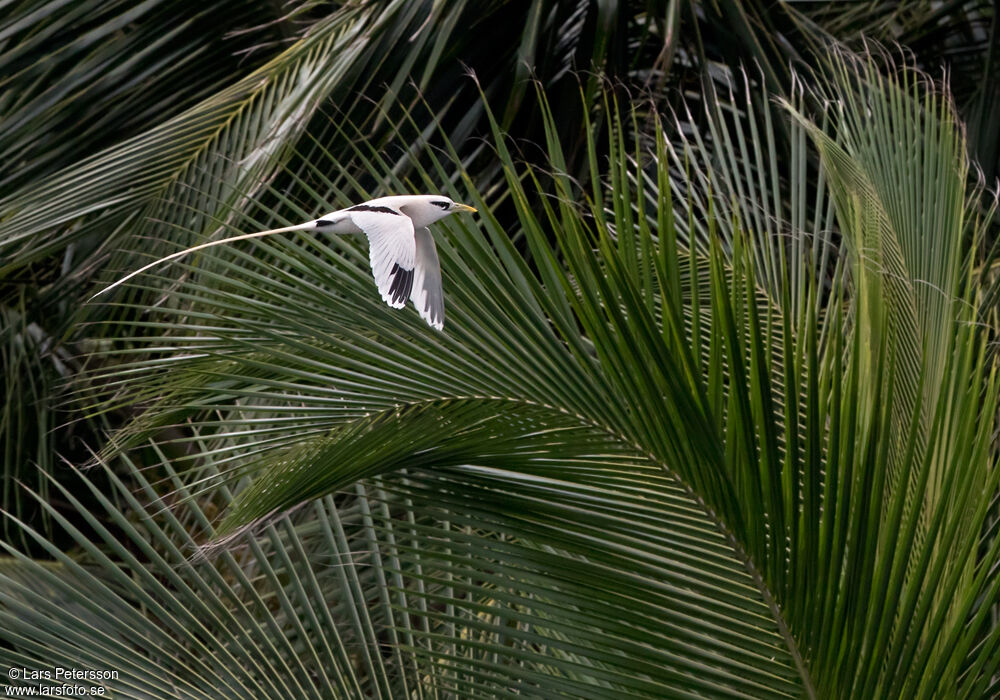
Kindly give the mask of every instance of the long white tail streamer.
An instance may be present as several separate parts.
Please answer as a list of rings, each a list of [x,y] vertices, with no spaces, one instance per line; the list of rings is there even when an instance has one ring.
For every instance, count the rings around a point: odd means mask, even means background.
[[[211,247],[246,239],[257,238],[279,233],[304,230],[312,230],[318,228],[315,222],[308,223],[279,228],[270,230],[241,235],[200,244],[174,253],[154,261],[132,272],[101,290],[88,299],[89,301],[119,286],[136,276],[162,263],[179,258],[188,254]]]

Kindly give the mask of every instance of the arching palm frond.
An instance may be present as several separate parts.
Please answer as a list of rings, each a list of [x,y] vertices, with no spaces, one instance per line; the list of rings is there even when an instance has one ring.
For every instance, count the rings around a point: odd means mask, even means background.
[[[999,392],[986,329],[976,324],[976,278],[960,245],[968,203],[960,132],[945,98],[905,71],[884,76],[871,60],[842,58],[814,88],[835,111],[825,122],[803,117],[804,104],[743,115],[733,128],[766,133],[755,145],[772,143],[767,120],[790,119],[789,132],[814,139],[826,178],[797,181],[798,192],[825,186],[832,201],[846,252],[832,279],[804,235],[823,236],[783,188],[804,165],[795,159],[785,175],[771,149],[727,147],[719,129],[710,141],[671,151],[660,124],[632,144],[614,119],[602,131],[611,166],[584,191],[568,176],[556,122],[545,108],[547,162],[540,168],[515,162],[497,120],[492,141],[519,224],[510,232],[490,215],[492,200],[465,175],[458,152],[410,155],[418,181],[395,183],[401,189],[439,187],[485,212],[476,224],[448,221],[438,239],[449,304],[448,333],[434,333],[414,313],[387,310],[373,293],[359,242],[304,234],[262,241],[163,270],[164,281],[186,272],[170,303],[144,324],[162,329],[156,345],[92,373],[111,405],[151,405],[128,439],[150,438],[184,476],[146,490],[174,505],[151,518],[149,527],[191,509],[227,508],[219,525],[199,515],[174,560],[214,543],[214,558],[196,558],[189,571],[257,570],[283,615],[280,636],[309,639],[304,658],[333,658],[309,695],[337,682],[344,694],[414,694],[579,696],[934,697],[945,689],[965,698],[990,693],[1000,632],[990,621],[998,590],[992,572],[1000,552],[988,522],[999,475],[992,428]],[[361,171],[390,172],[377,149],[360,141],[351,165],[330,163],[333,192]],[[768,192],[715,185],[747,166],[767,176]],[[315,561],[350,551],[349,563],[325,577]],[[880,146],[919,131],[914,151]],[[791,243],[777,245],[764,221],[781,227]],[[249,593],[224,595],[228,612]],[[698,201],[706,219],[690,224]],[[143,566],[162,567],[147,550]],[[155,595],[174,595],[178,580]],[[527,257],[511,241],[522,236]]]

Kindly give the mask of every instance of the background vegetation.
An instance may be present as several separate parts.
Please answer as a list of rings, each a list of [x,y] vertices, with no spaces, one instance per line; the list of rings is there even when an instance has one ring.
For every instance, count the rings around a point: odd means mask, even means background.
[[[750,3],[658,1],[219,2],[179,11],[178,3],[21,1],[6,8],[0,29],[0,183],[0,355],[6,399],[0,417],[3,461],[0,656],[4,667],[116,669],[115,697],[987,697],[1000,693],[998,602],[997,278],[994,198],[1000,111],[997,19],[991,2]],[[449,317],[443,335],[378,300],[360,241],[296,234],[223,247],[143,276],[105,300],[87,302],[103,286],[152,259],[195,242],[292,223],[383,193],[439,191],[479,207],[482,216],[437,226]]]

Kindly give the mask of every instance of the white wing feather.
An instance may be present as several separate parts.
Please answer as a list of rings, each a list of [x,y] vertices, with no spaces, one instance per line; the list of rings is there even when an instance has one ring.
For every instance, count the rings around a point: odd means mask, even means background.
[[[444,323],[444,304],[440,264],[434,240],[428,228],[423,227],[415,231],[416,250],[414,276],[411,299],[420,316],[435,329],[442,330]]]
[[[386,207],[379,207],[382,211],[347,211],[355,225],[365,233],[369,241],[371,266],[374,278],[382,298],[392,308],[403,308],[413,286],[416,251],[414,228],[410,218]]]

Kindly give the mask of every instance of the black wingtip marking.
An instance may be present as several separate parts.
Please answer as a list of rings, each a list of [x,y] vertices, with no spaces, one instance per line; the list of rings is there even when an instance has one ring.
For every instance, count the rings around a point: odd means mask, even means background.
[[[393,278],[389,291],[393,303],[405,302],[411,294],[414,275],[414,270],[407,270],[394,263],[390,273]]]
[[[360,204],[349,208],[347,211],[369,212],[384,213],[400,216],[400,213],[388,207],[382,206],[376,206],[364,204]]]

